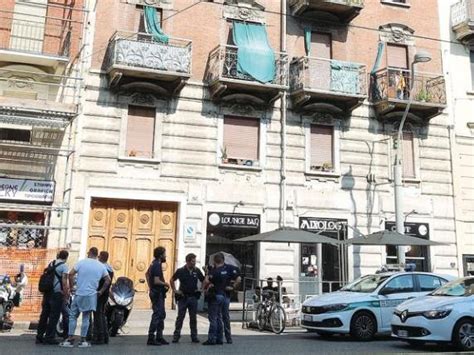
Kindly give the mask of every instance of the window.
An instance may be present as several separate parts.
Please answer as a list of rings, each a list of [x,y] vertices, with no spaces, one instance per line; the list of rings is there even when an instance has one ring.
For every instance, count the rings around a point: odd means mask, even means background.
[[[432,291],[438,288],[447,282],[437,277],[428,275],[417,275],[418,281],[419,281],[420,289],[421,292],[425,292]]]
[[[471,87],[474,91],[474,51],[470,51],[470,60],[471,78]]]
[[[334,154],[333,150],[334,144],[334,130],[333,126],[311,124],[310,139],[310,171],[323,171],[334,172]]]
[[[415,164],[414,153],[414,138],[412,132],[403,132],[402,156],[403,168],[403,179],[412,179],[416,178]]]
[[[154,158],[154,142],[155,120],[155,108],[133,106],[129,106],[126,135],[126,157]]]
[[[412,275],[405,275],[401,276],[398,276],[391,280],[384,286],[384,290],[390,290],[389,294],[396,293],[414,292],[414,286],[413,279]]]
[[[388,67],[395,68],[408,69],[408,49],[406,46],[387,43],[387,61]]]
[[[29,130],[20,129],[0,128],[0,140],[4,141],[17,142],[24,142],[29,143],[31,140],[31,131]]]
[[[256,118],[249,118],[230,116],[226,116],[224,119],[224,128],[222,154],[222,163],[253,166],[259,159],[259,147],[260,121]]]

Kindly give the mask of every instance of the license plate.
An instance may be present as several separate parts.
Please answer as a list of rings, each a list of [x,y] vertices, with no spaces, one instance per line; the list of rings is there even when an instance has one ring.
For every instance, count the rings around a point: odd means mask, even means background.
[[[308,315],[304,315],[303,318],[303,320],[308,321],[312,321],[312,316]]]
[[[408,331],[406,330],[398,330],[397,335],[400,337],[408,337]]]

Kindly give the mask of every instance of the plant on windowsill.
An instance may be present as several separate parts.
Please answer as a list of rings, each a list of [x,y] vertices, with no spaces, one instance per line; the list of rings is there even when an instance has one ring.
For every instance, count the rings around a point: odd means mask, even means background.
[[[137,151],[135,150],[131,150],[128,152],[128,156],[131,157],[136,157],[137,155]]]
[[[221,148],[221,155],[222,163],[226,164],[228,163],[227,148],[226,146],[222,147]]]
[[[421,89],[416,96],[416,100],[422,102],[430,102],[432,98],[430,93],[424,89]]]
[[[310,170],[312,171],[329,172],[334,172],[334,170],[332,164],[328,162],[325,162],[321,165],[314,165],[310,166]]]

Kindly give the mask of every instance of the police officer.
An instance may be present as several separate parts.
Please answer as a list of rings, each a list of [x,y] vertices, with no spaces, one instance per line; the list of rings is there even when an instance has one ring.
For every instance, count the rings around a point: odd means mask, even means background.
[[[187,310],[189,311],[189,315],[191,334],[191,339],[193,343],[199,343],[199,339],[197,337],[197,306],[200,295],[200,291],[198,289],[198,280],[203,283],[204,279],[204,275],[196,266],[196,254],[191,253],[186,256],[186,265],[176,270],[170,281],[171,288],[175,294],[178,307],[178,313],[176,321],[174,334],[172,342],[177,343],[179,342],[182,326]],[[175,283],[176,279],[180,281],[179,290],[176,290]]]
[[[223,330],[228,344],[232,343],[230,324],[229,308],[231,292],[235,289],[240,282],[239,270],[235,267],[224,263],[224,255],[218,252],[214,257],[214,267],[209,273],[204,282],[204,289],[208,290],[208,294],[214,295],[208,301],[208,311],[209,325],[208,340],[202,345],[214,345],[223,343]]]
[[[165,301],[166,293],[170,286],[167,282],[164,281],[162,263],[166,262],[166,249],[162,247],[155,248],[153,253],[154,257],[154,261],[146,272],[146,277],[150,291],[150,297],[153,312],[149,327],[147,345],[165,345],[170,344],[163,338],[164,322],[166,317],[165,306]]]

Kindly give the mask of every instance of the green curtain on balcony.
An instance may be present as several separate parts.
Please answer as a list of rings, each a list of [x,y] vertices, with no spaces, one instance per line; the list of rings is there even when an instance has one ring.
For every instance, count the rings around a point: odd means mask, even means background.
[[[148,33],[152,35],[152,37],[155,41],[167,44],[169,41],[169,37],[163,32],[161,28],[160,17],[157,12],[156,8],[148,6],[144,6],[144,13],[146,28]]]
[[[310,57],[311,55],[311,45],[312,29],[310,28],[305,28],[304,31],[305,48],[306,56]]]
[[[251,23],[246,23],[233,21],[233,38],[234,42],[238,48],[237,55],[237,69],[240,74],[246,74],[258,81],[264,83],[272,82],[275,77],[276,69],[274,52],[269,44],[266,30],[264,25]]]

